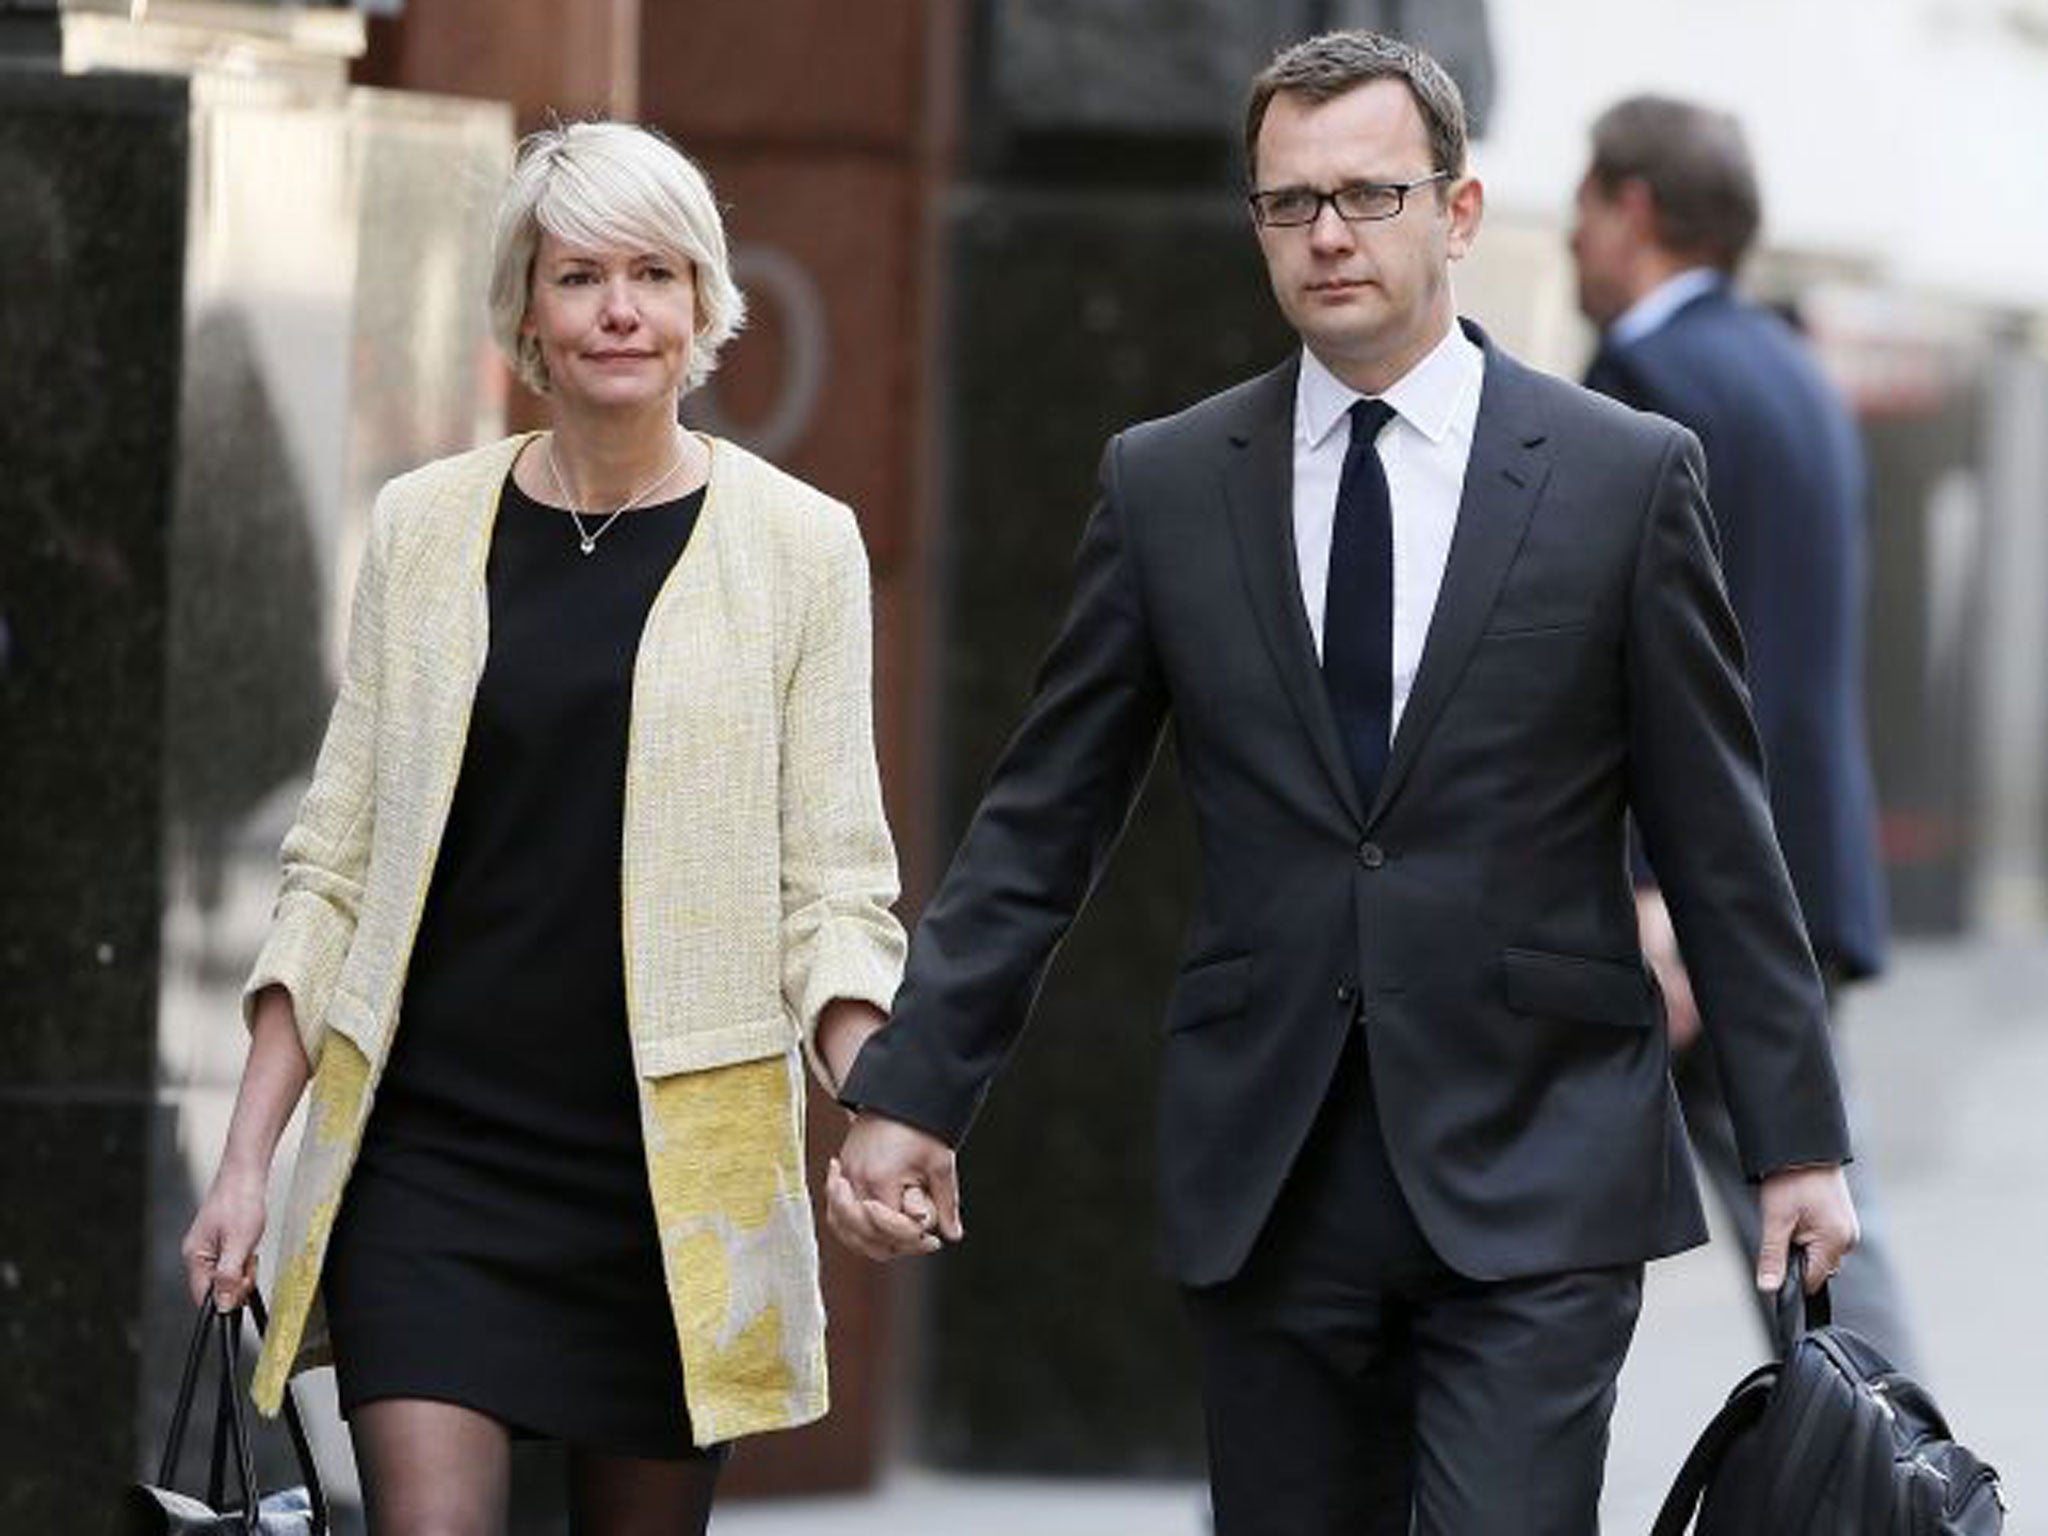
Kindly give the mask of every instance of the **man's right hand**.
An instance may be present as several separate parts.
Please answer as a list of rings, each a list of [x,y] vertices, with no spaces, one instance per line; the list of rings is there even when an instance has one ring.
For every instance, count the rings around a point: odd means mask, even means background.
[[[955,1154],[944,1141],[917,1128],[868,1111],[858,1115],[828,1171],[825,1190],[827,1222],[839,1240],[870,1259],[884,1261],[905,1255],[937,1251],[943,1241],[956,1243],[963,1239]]]

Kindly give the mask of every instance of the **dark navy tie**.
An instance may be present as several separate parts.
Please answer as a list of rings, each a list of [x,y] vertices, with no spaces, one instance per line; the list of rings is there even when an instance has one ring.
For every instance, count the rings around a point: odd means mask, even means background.
[[[1393,547],[1389,488],[1375,439],[1396,412],[1382,400],[1360,399],[1350,409],[1352,425],[1337,498],[1327,582],[1323,637],[1323,673],[1329,701],[1352,767],[1361,804],[1370,811],[1387,762],[1391,727],[1393,603]]]

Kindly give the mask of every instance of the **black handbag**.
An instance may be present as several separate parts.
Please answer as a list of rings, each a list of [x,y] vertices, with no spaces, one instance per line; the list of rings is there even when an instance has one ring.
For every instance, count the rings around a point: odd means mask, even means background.
[[[1996,1471],[1956,1441],[1933,1397],[1854,1332],[1831,1324],[1826,1286],[1810,1296],[1803,1295],[1804,1254],[1796,1252],[1776,1307],[1780,1358],[1745,1377],[1698,1439],[1668,1494],[1651,1536],[1683,1536],[1690,1525],[1696,1536],[1997,1536],[2007,1507]]]
[[[283,1416],[303,1482],[265,1497],[258,1493],[238,1372],[242,1310],[221,1314],[210,1296],[200,1305],[164,1450],[154,1484],[130,1484],[120,1500],[107,1536],[323,1536],[328,1530],[328,1512],[309,1443],[290,1388],[284,1395]],[[176,1491],[173,1484],[205,1353],[210,1342],[216,1348],[218,1377],[207,1491],[204,1500]],[[259,1334],[268,1326],[260,1297],[252,1293],[249,1307]],[[230,1502],[227,1487],[230,1462],[239,1492]]]

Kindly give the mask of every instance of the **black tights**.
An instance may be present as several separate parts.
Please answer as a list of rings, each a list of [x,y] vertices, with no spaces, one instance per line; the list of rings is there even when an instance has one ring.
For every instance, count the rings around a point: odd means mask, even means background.
[[[350,1425],[371,1536],[500,1536],[506,1525],[511,1463],[509,1434],[502,1424],[484,1413],[439,1401],[389,1398],[362,1405],[351,1414]],[[722,1455],[659,1461],[569,1449],[570,1536],[701,1536],[706,1531]]]

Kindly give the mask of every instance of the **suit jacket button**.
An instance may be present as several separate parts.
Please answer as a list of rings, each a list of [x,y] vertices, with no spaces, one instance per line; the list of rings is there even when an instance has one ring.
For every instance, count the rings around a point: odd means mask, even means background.
[[[1385,854],[1379,845],[1370,841],[1360,843],[1358,850],[1358,858],[1361,865],[1368,870],[1377,870],[1385,863]]]

